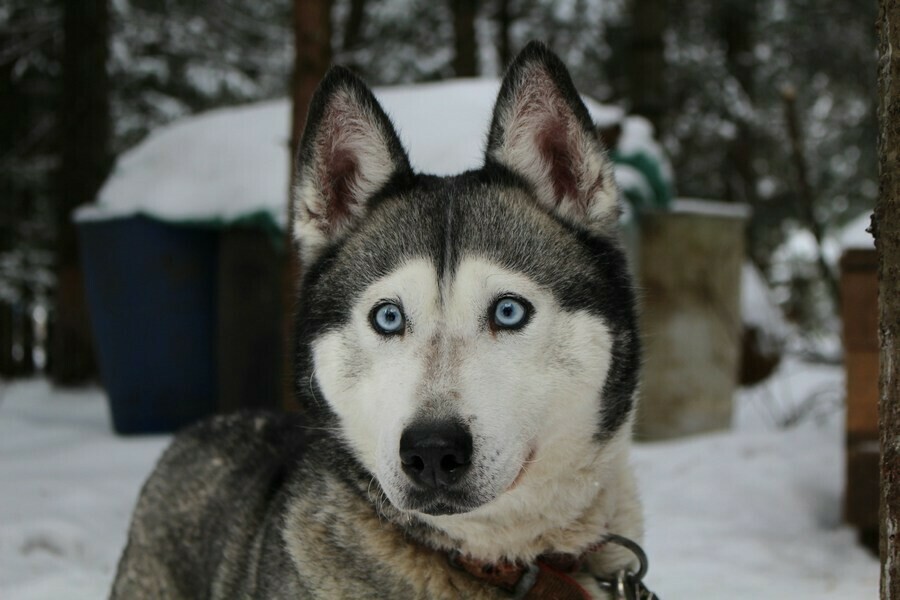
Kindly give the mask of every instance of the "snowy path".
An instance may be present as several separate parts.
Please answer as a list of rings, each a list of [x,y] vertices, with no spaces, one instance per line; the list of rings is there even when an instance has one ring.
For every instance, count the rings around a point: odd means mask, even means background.
[[[647,550],[652,564],[647,582],[666,599],[861,599],[877,597],[878,561],[855,543],[855,532],[840,524],[843,457],[839,414],[819,423],[779,432],[761,426],[759,402],[772,394],[782,397],[786,388],[798,397],[811,386],[840,386],[839,372],[833,369],[811,370],[797,382],[781,377],[763,389],[739,395],[736,431],[673,442],[638,446],[634,456],[647,514]],[[102,391],[57,392],[41,380],[0,385],[0,600],[105,598],[124,541],[129,515],[141,483],[167,442],[166,436],[121,439],[112,434]]]

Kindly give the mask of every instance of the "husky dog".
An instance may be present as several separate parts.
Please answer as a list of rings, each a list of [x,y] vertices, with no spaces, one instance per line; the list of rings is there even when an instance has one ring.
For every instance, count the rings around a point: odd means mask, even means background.
[[[292,224],[303,266],[296,341],[296,395],[304,410],[298,415],[243,414],[213,418],[177,436],[142,490],[112,593],[112,598],[293,598],[414,598],[607,597],[592,575],[608,575],[630,565],[634,555],[603,541],[610,532],[635,539],[642,535],[641,511],[628,459],[639,363],[633,284],[616,233],[620,208],[612,168],[563,63],[540,43],[531,43],[519,54],[505,76],[493,114],[482,167],[450,178],[414,173],[393,125],[368,88],[348,70],[334,67],[322,82],[312,102],[298,160]]]

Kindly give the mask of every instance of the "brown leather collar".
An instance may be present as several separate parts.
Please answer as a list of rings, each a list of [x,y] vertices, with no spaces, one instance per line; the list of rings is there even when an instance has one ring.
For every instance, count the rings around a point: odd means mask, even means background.
[[[549,553],[538,557],[533,565],[527,565],[517,562],[502,561],[498,563],[489,563],[456,553],[450,555],[450,563],[476,578],[514,594],[516,598],[552,600],[590,600],[591,595],[571,576],[582,568],[587,554],[598,550],[605,544],[601,542],[591,546],[585,553],[579,556],[561,553]]]

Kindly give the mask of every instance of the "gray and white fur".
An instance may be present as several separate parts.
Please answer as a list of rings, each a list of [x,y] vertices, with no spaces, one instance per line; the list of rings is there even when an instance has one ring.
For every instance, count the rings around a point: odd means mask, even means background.
[[[458,552],[486,562],[531,561],[545,552],[581,554],[608,533],[641,538],[641,511],[628,459],[639,366],[639,350],[632,282],[616,231],[620,202],[609,161],[563,63],[541,44],[532,42],[513,62],[501,86],[488,136],[483,167],[450,178],[414,173],[392,124],[368,88],[347,69],[333,68],[322,82],[312,102],[298,158],[293,228],[304,266],[297,317],[295,394],[303,408],[300,414],[241,414],[210,419],[178,435],[143,488],[113,588],[113,599],[156,598],[504,598],[510,595],[450,565],[447,553]],[[603,597],[589,574],[609,574],[631,558],[606,546],[590,554],[579,581],[598,598]]]

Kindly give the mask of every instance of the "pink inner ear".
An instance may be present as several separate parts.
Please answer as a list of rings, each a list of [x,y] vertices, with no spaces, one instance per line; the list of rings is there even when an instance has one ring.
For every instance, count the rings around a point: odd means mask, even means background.
[[[324,202],[324,219],[321,214],[318,219],[320,227],[330,234],[339,230],[350,218],[357,201],[354,195],[354,186],[360,174],[360,168],[358,157],[348,142],[348,136],[358,128],[358,122],[345,98],[338,96],[323,117],[318,137],[320,146],[319,159],[316,166],[318,180],[322,191]]]
[[[336,145],[320,164],[319,175],[326,201],[325,218],[329,230],[335,231],[351,216],[353,207],[356,203],[352,193],[352,187],[358,175],[359,167],[356,157],[350,150]]]
[[[531,171],[530,176],[549,185],[546,189],[553,194],[552,201],[557,208],[564,204],[582,215],[587,213],[589,204],[605,183],[602,173],[598,173],[595,181],[589,182],[584,179],[595,175],[586,172],[588,157],[584,156],[586,139],[576,116],[549,74],[540,67],[533,67],[524,77],[520,85],[510,119],[506,146],[511,149],[516,148],[520,151],[530,148],[543,164],[543,169],[535,170],[530,165],[522,164],[525,169]]]
[[[586,209],[585,199],[581,198],[579,192],[577,168],[578,160],[578,150],[568,134],[568,125],[564,117],[553,117],[543,123],[541,128],[536,135],[535,144],[543,160],[548,164],[556,205],[558,206],[567,196],[577,203],[577,207],[582,211]]]

